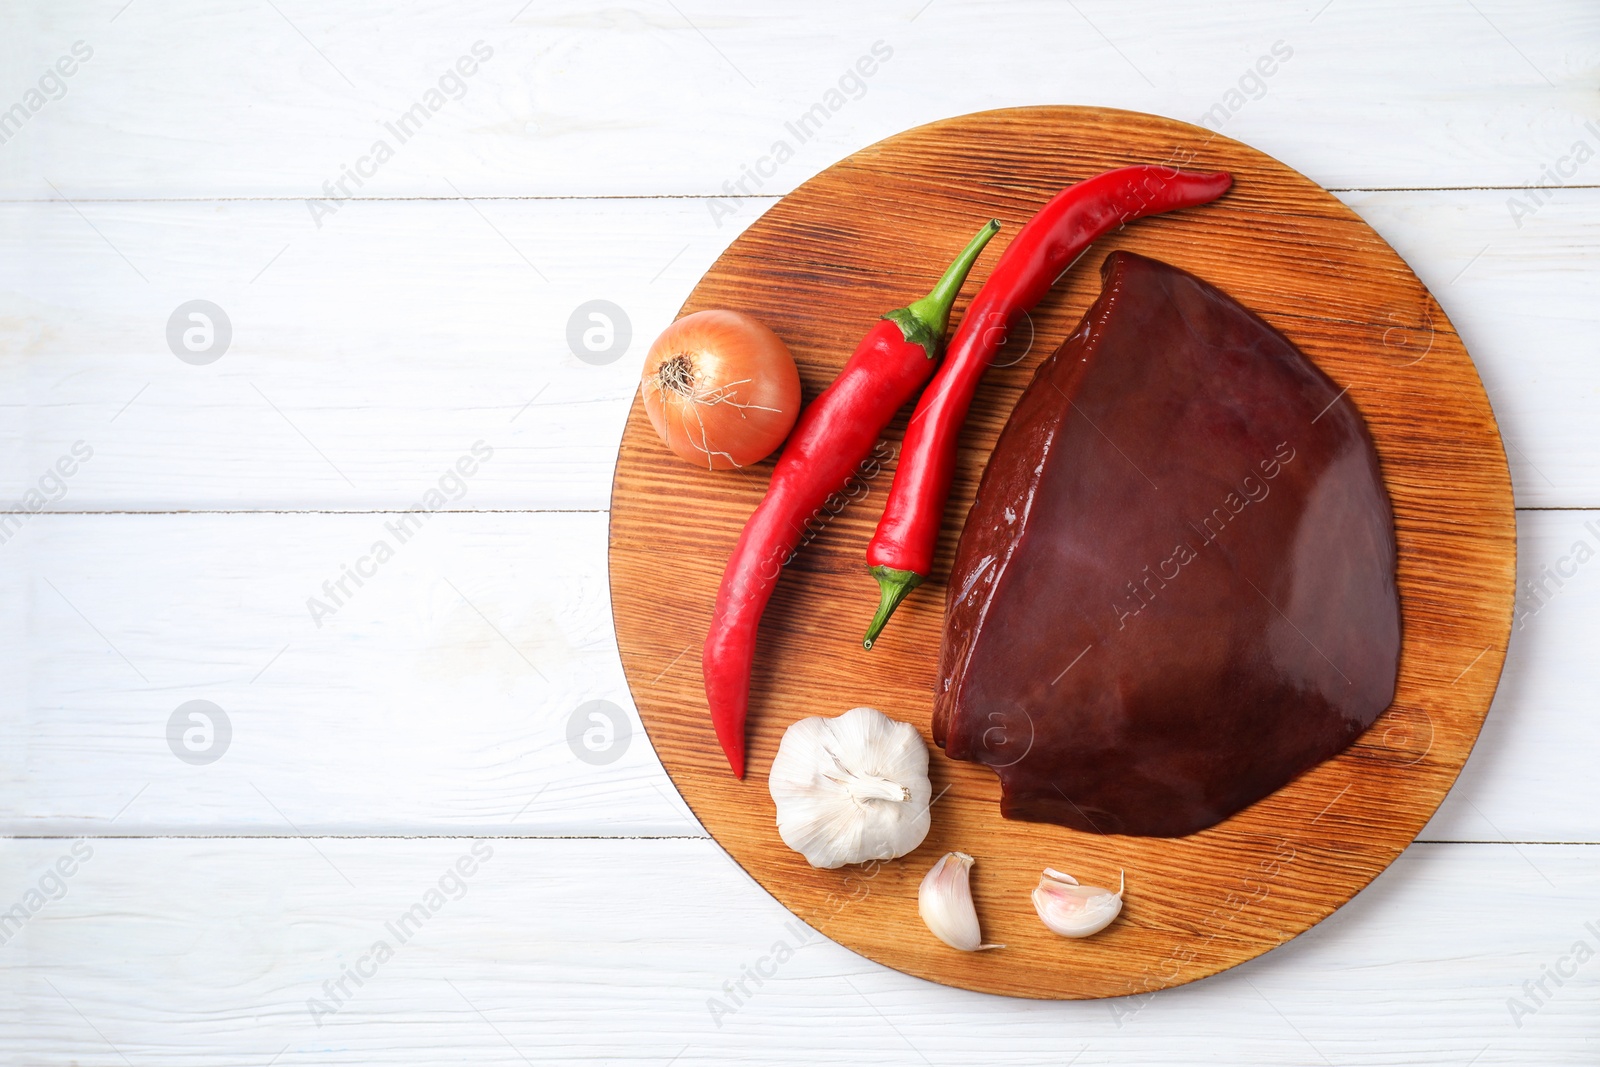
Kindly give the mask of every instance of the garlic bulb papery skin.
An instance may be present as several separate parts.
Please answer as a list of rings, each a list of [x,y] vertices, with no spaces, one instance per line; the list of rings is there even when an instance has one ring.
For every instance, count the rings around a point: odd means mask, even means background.
[[[1071,876],[1046,867],[1032,896],[1036,910],[1046,926],[1059,935],[1075,938],[1087,937],[1104,929],[1121,913],[1125,884],[1125,871],[1116,893],[1103,888],[1081,885]]]
[[[974,861],[971,856],[960,852],[949,852],[942,857],[925,876],[920,885],[918,894],[919,914],[932,933],[952,948],[967,952],[1006,947],[1003,945],[982,943],[979,924],[970,890],[969,873]]]
[[[828,869],[856,863],[897,858],[919,847],[929,831],[931,792],[927,748],[915,726],[894,721],[872,707],[858,707],[832,718],[814,717],[798,720],[785,731],[769,774],[769,789],[777,808],[777,826],[784,843],[804,856],[813,867]]]

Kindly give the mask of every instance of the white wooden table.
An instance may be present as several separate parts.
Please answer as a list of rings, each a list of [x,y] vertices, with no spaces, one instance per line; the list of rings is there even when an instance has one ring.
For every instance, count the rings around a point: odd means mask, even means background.
[[[1600,10],[1591,2],[1308,0],[1302,3],[814,2],[765,11],[726,0],[318,4],[303,0],[9,0],[0,20],[0,432],[5,481],[0,543],[0,1063],[13,1064],[761,1063],[1030,1064],[1594,1064],[1600,1061],[1599,563],[1600,225]],[[1332,919],[1262,959],[1142,1002],[1038,1003],[967,994],[899,975],[810,934],[724,856],[682,806],[638,726],[615,650],[604,562],[613,457],[645,349],[707,266],[775,198],[843,155],[917,123],[990,107],[1049,102],[1105,104],[1209,122],[1334,188],[1411,262],[1462,331],[1502,423],[1520,508],[1521,617],[1493,713],[1459,784],[1411,850]],[[595,763],[568,745],[568,721],[590,700],[615,702],[632,734]],[[620,307],[632,336],[607,357],[569,349],[568,320],[592,299]],[[782,939],[796,954],[729,1014],[707,1006]],[[803,143],[785,124],[828,101],[842,101]],[[877,48],[873,76],[840,79]],[[760,164],[785,139],[793,158]]]

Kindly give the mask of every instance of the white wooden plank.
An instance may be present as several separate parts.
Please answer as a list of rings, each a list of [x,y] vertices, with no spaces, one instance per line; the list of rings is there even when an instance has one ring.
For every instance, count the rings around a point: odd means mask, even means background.
[[[1574,945],[1600,946],[1600,854],[1581,846],[1414,846],[1370,888],[1316,929],[1269,954],[1221,975],[1143,999],[1053,1004],[973,994],[912,979],[870,963],[800,926],[708,841],[489,841],[408,841],[91,841],[91,854],[0,952],[0,1057],[30,1064],[317,1064],[602,1062],[815,1064],[849,1057],[887,1064],[1167,1064],[1206,1061],[1232,1064],[1449,1065],[1591,1064],[1599,962],[1575,960]],[[7,844],[0,903],[25,899],[73,844],[57,840]],[[432,914],[401,943],[387,927],[420,901]],[[741,976],[754,964],[773,971],[778,940],[795,950],[759,988]],[[708,1002],[742,980],[749,995],[716,1019]],[[346,978],[341,1004],[322,987],[358,967],[367,972],[360,987]],[[470,872],[426,899],[463,856]],[[1124,921],[1138,922],[1138,885],[1131,880]],[[1523,984],[1543,979],[1547,994],[1534,1006]],[[1507,1002],[1514,997],[1535,1009],[1515,1019]],[[1544,975],[1558,966],[1569,974],[1558,987]],[[385,940],[394,954],[378,962],[376,942]]]
[[[96,454],[70,482],[62,508],[404,508],[479,438],[496,451],[456,506],[472,508],[605,508],[617,444],[649,341],[672,319],[686,292],[723,246],[698,207],[685,201],[568,201],[557,204],[365,203],[352,206],[320,233],[303,231],[295,206],[259,203],[90,205],[83,219],[66,206],[0,206],[0,321],[6,358],[0,373],[0,402],[14,413],[3,431],[7,481],[20,494],[75,441],[84,440]],[[634,333],[626,352],[605,366],[583,362],[567,346],[567,323],[579,306],[600,297],[621,305]],[[196,366],[175,356],[166,332],[175,309],[196,298],[217,304],[231,323],[232,340],[216,361]]]
[[[1593,713],[1594,695],[1600,691],[1600,663],[1593,654],[1600,612],[1600,512],[1519,511],[1517,611],[1510,648],[1491,713],[1459,780],[1421,836],[1425,839],[1482,840],[1600,840],[1600,793],[1590,756],[1600,745],[1600,724]]]
[[[0,697],[0,833],[235,834],[319,833],[605,835],[700,834],[639,730],[613,641],[606,576],[604,514],[436,514],[370,578],[318,628],[306,602],[360,561],[378,538],[395,544],[391,514],[37,515],[0,552],[0,595],[19,607],[6,620],[4,676],[21,680]],[[1600,673],[1592,654],[1600,611],[1600,562],[1577,564],[1571,547],[1581,539],[1600,555],[1600,512],[1521,512],[1524,626],[1516,632],[1497,703],[1461,781],[1422,837],[1433,840],[1600,842],[1600,783],[1587,767],[1600,742],[1600,724],[1590,712]],[[187,765],[168,747],[167,720],[188,700],[212,700],[230,717],[233,738],[221,758],[208,765]],[[588,765],[567,742],[567,725],[581,704],[609,699],[625,711],[633,733],[613,763]],[[699,650],[662,639],[660,670],[692,670]],[[1532,594],[1547,567],[1573,575]]]
[[[0,401],[12,415],[0,429],[0,474],[19,497],[78,439],[95,450],[53,509],[403,508],[473,441],[483,438],[497,451],[457,506],[465,508],[605,508],[617,444],[646,348],[732,235],[733,223],[717,229],[698,200],[359,203],[308,234],[293,205],[250,203],[84,205],[0,204],[0,353]],[[1600,311],[1592,297],[1591,264],[1600,252],[1600,189],[1565,190],[1516,228],[1500,191],[1346,194],[1433,287],[1478,362],[1506,436],[1520,504],[1535,506],[1600,505],[1600,468],[1591,431],[1600,379],[1593,356]],[[200,297],[220,305],[233,323],[231,347],[209,366],[184,363],[167,347],[166,323],[178,305]],[[591,366],[568,349],[567,323],[579,306],[597,298],[620,305],[631,324],[632,342],[611,364]]]
[[[617,657],[607,595],[603,514],[422,514],[409,525],[393,514],[37,516],[2,549],[0,582],[9,603],[5,677],[17,680],[0,694],[0,833],[281,833],[700,834],[657,762],[634,713]],[[594,699],[617,707],[611,735],[582,713],[598,762],[589,762],[568,741],[569,720]],[[180,708],[197,699],[219,706],[232,729],[227,740]],[[171,746],[168,723],[176,714],[193,736],[180,743],[192,762]],[[348,569],[371,572],[360,587],[345,578]],[[663,653],[664,671],[679,649]]]
[[[352,192],[383,197],[450,195],[453,186],[475,195],[717,194],[785,139],[796,153],[760,191],[786,191],[839,157],[897,131],[950,114],[1054,100],[1132,108],[1197,122],[1218,103],[1232,106],[1213,123],[1291,162],[1327,185],[1346,187],[1523,185],[1568,151],[1593,117],[1589,76],[1600,46],[1600,13],[1582,0],[1537,5],[1436,0],[1399,7],[1370,0],[1230,3],[1227,15],[1173,0],[1138,5],[911,0],[871,11],[844,0],[751,11],[729,0],[677,4],[629,3],[597,10],[576,0],[415,5],[400,12],[377,0],[328,8],[298,0],[267,4],[212,0],[162,3],[78,2],[7,7],[5,105],[19,100],[80,39],[94,54],[25,120],[0,155],[0,195],[12,197],[314,196],[385,137],[395,154]],[[422,131],[403,143],[384,126],[421,101],[479,41],[493,56],[439,98]],[[785,126],[820,102],[827,120],[804,141]],[[867,78],[839,83],[876,44],[887,56]],[[1254,68],[1277,44],[1290,57],[1264,78]]]

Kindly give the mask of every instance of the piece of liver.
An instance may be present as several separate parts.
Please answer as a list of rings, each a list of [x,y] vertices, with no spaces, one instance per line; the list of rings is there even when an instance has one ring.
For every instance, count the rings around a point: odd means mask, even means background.
[[[1104,833],[1176,837],[1210,827],[1347,747],[1393,700],[1401,642],[1393,516],[1370,435],[1353,402],[1285,337],[1212,285],[1174,267],[1120,251],[1103,263],[1103,291],[1072,336],[1039,369],[998,440],[965,525],[951,574],[934,714],[934,736],[951,757],[989,764],[1001,778],[1003,815]]]

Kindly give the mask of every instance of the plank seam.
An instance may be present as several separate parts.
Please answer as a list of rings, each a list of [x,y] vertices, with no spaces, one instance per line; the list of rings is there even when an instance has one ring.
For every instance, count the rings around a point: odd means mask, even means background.
[[[732,201],[778,201],[786,194],[727,194],[719,193],[613,194],[580,195],[568,194],[524,194],[516,195],[347,197],[340,201],[381,203],[390,202],[452,202],[569,201],[573,202],[655,200]],[[233,202],[302,203],[309,198],[301,196],[239,196],[184,197],[79,197],[69,202],[80,204],[113,204],[220,203]],[[1329,193],[1445,192],[1481,191],[1490,192],[1527,192],[1528,185],[1463,185],[1465,186],[1323,187]],[[0,204],[65,204],[66,199],[53,198],[0,198]],[[1600,190],[1600,183],[1570,183],[1559,187],[1564,190]]]
[[[523,840],[534,841],[712,841],[710,835],[665,834],[611,835],[556,834],[552,835],[491,833],[479,834],[328,834],[295,835],[277,834],[132,834],[83,833],[79,834],[30,834],[0,835],[0,841],[142,840],[153,841],[222,840],[253,841],[364,841],[368,840],[433,841]]]
[[[291,841],[373,841],[382,840],[427,841],[524,840],[529,841],[693,841],[716,842],[708,835],[663,834],[613,835],[452,834],[327,834],[305,835],[263,834],[85,834],[28,834],[0,835],[0,841],[136,840],[151,841],[223,840],[252,841],[274,840]],[[1411,845],[1469,846],[1476,845],[1509,846],[1600,847],[1600,841],[1573,840],[1421,839],[1412,840]]]
[[[196,515],[401,515],[412,514],[412,509],[343,509],[333,508],[263,509],[177,509],[155,510],[132,509],[80,510],[42,510],[33,514],[41,516],[95,516],[116,515],[139,516]],[[539,515],[546,514],[578,514],[609,515],[612,509],[556,508],[543,509],[495,508],[475,509],[440,509],[429,513],[461,515],[496,514]],[[1517,505],[1514,510],[1518,512],[1583,512],[1600,510],[1600,504],[1580,505]]]

